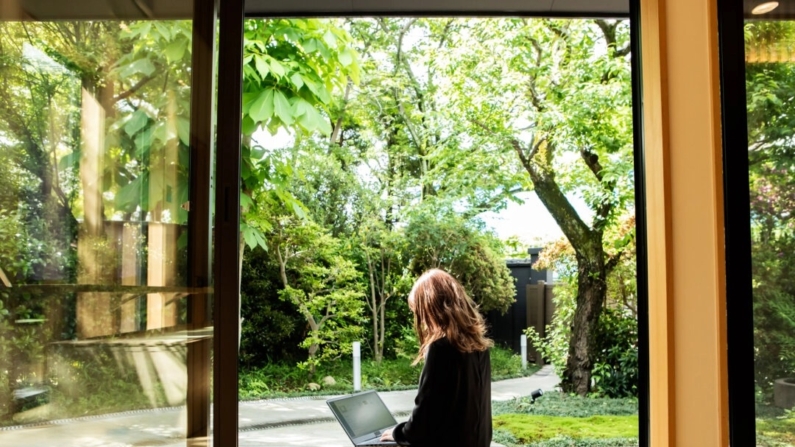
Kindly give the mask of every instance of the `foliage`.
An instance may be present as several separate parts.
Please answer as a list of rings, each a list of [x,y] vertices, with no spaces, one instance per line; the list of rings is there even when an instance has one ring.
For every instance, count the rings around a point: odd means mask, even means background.
[[[525,414],[505,414],[494,417],[493,421],[494,427],[510,431],[519,443],[532,445],[537,442],[562,437],[578,440],[583,438],[590,439],[633,438],[637,436],[639,428],[638,416],[628,416],[603,415],[584,417],[545,416]]]
[[[789,47],[795,38],[795,27],[789,21],[754,21],[746,24],[746,45],[750,60],[746,67],[747,108],[748,112],[750,196],[752,233],[753,299],[755,351],[754,359],[757,399],[761,402],[772,401],[772,385],[774,380],[795,375],[795,292],[791,284],[794,265],[792,253],[795,246],[795,222],[791,215],[795,202],[795,183],[792,175],[795,165],[792,139],[795,134],[795,104],[791,98],[794,65],[787,61],[777,61],[774,55]]]
[[[591,352],[594,384],[599,393],[612,397],[624,397],[637,396],[638,372],[636,267],[634,233],[634,215],[619,218],[618,224],[605,233],[605,244],[613,257],[619,254],[614,268],[610,271],[606,281],[607,290],[605,308],[594,331]],[[554,269],[558,275],[559,281],[555,286],[554,302],[557,308],[552,322],[546,329],[546,337],[541,337],[534,328],[529,328],[526,332],[531,343],[555,367],[559,374],[567,367],[568,350],[571,333],[571,324],[576,307],[577,282],[578,274],[575,251],[566,240],[558,240],[547,245],[542,252],[535,267],[541,269]]]
[[[621,398],[585,397],[557,392],[548,392],[534,402],[529,398],[525,397],[502,402],[494,402],[493,409],[494,414],[522,413],[538,415],[575,417],[587,417],[599,415],[609,415],[624,416],[638,414],[638,400],[633,398]]]
[[[244,80],[242,129],[244,136],[241,204],[245,213],[241,228],[246,243],[251,249],[257,246],[267,248],[264,233],[269,231],[270,223],[267,215],[255,212],[259,201],[254,191],[263,187],[262,194],[285,205],[300,216],[304,214],[303,204],[287,188],[294,171],[279,152],[270,153],[252,138],[259,128],[274,134],[281,128],[303,133],[317,132],[330,137],[332,129],[329,113],[334,101],[333,92],[352,82],[358,82],[359,75],[358,56],[350,46],[350,35],[331,21],[298,18],[284,19],[246,20],[244,34]]]
[[[169,405],[162,390],[157,382],[152,384],[155,395],[155,401],[150,400],[144,391],[135,368],[121,367],[117,353],[109,345],[95,344],[89,347],[72,347],[68,345],[57,347],[49,355],[50,360],[48,382],[51,392],[50,400],[52,407],[50,417],[55,419],[149,408],[164,407]]]
[[[279,293],[281,299],[292,303],[304,317],[309,325],[309,330],[301,345],[309,351],[309,359],[302,365],[313,371],[319,362],[335,358],[351,351],[350,343],[361,334],[360,322],[362,317],[362,291],[359,283],[360,275],[352,261],[344,257],[348,247],[313,222],[301,222],[289,217],[283,217],[278,221],[269,237],[270,250],[276,254],[283,286]]]
[[[313,377],[308,377],[304,371],[297,369],[289,362],[272,362],[259,367],[241,369],[239,385],[241,399],[254,399],[286,396],[344,394],[352,391],[352,361],[349,355],[334,362],[319,363]],[[422,368],[411,365],[414,355],[409,358],[385,359],[380,363],[366,359],[361,362],[362,374],[362,388],[386,391],[404,389],[416,389]],[[491,349],[492,379],[497,380],[527,376],[538,370],[531,365],[526,371],[521,370],[521,362],[518,356],[507,350],[495,348]],[[321,384],[321,379],[329,375],[335,379],[336,385],[323,387],[320,391],[308,392],[307,385],[311,382]]]
[[[530,185],[555,220],[574,250],[578,270],[577,297],[569,343],[566,369],[561,372],[564,387],[584,395],[590,391],[592,367],[591,354],[592,335],[597,324],[606,293],[605,279],[618,261],[619,252],[611,255],[605,239],[606,233],[631,206],[633,198],[631,102],[628,23],[603,21],[533,20],[519,18],[496,21],[483,21],[453,38],[465,42],[470,50],[447,66],[456,74],[454,102],[472,124],[476,144],[510,156],[527,173],[523,183]],[[576,194],[584,199],[592,212],[592,216],[580,216],[566,195]]]
[[[639,443],[636,438],[619,438],[601,439],[583,438],[555,437],[548,440],[527,444],[525,447],[637,447]]]
[[[500,241],[493,236],[456,215],[437,216],[428,212],[420,212],[409,221],[406,231],[409,244],[412,249],[410,270],[417,275],[431,268],[443,268],[455,277],[459,279],[467,292],[480,307],[480,311],[498,310],[504,312],[514,302],[515,292],[514,280],[505,262]]]
[[[279,299],[279,292],[283,287],[280,280],[278,264],[269,253],[257,247],[248,252],[244,259],[241,288],[241,315],[243,319],[239,359],[242,369],[250,369],[262,367],[274,361],[297,362],[306,356],[298,346],[303,340],[307,324],[305,318],[298,312],[293,304]]]
[[[601,316],[594,344],[594,354],[595,362],[593,375],[595,388],[598,394],[610,397],[637,397],[639,381],[638,346],[637,320],[620,310],[607,308]]]
[[[761,446],[768,447],[783,447],[795,445],[795,417],[783,417],[772,419],[757,419],[756,423],[758,442]]]

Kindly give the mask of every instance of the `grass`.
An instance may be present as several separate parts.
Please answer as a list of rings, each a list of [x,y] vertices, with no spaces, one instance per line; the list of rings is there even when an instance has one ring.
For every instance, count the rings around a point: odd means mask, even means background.
[[[594,439],[636,438],[638,434],[638,419],[637,415],[629,416],[606,415],[583,417],[555,416],[524,414],[503,414],[493,418],[494,429],[504,429],[511,433],[519,443],[528,445],[557,438],[581,440],[579,439]]]
[[[291,363],[273,363],[261,368],[241,371],[239,381],[239,395],[241,400],[249,400],[267,398],[294,397],[320,395],[343,394],[351,392],[353,388],[352,379],[352,361],[348,358],[320,367],[311,378],[307,371],[301,370]],[[385,359],[380,365],[370,360],[362,360],[362,388],[383,391],[403,390],[416,388],[422,368],[421,364],[413,367],[409,359]],[[521,369],[521,358],[507,349],[496,347],[491,352],[492,380],[499,380],[528,376],[536,372],[539,368],[530,364],[526,370]],[[323,385],[323,379],[328,376],[334,378],[335,385]],[[309,389],[310,382],[321,385],[321,389],[314,391]]]

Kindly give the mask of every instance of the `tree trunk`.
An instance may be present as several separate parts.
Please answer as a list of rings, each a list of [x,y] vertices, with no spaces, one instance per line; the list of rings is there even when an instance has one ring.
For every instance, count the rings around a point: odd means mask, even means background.
[[[578,278],[577,303],[572,323],[572,328],[566,370],[561,384],[565,392],[574,392],[582,396],[586,395],[591,390],[592,357],[594,353],[592,351],[593,339],[604,304],[607,290],[605,278],[607,273],[603,255],[593,259],[587,259],[578,255]]]
[[[373,329],[373,339],[374,343],[373,347],[375,356],[376,363],[380,364],[381,360],[379,345],[379,333],[378,316],[377,297],[374,280],[373,268],[372,263],[368,263],[370,273],[371,295],[371,305]]]

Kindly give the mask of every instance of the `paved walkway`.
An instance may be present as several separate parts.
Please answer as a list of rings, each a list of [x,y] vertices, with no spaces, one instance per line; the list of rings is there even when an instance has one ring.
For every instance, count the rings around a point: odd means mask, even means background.
[[[66,421],[51,425],[0,432],[0,446],[53,447],[104,447],[171,446],[184,445],[186,412],[184,408],[146,411]],[[312,398],[250,401],[240,403],[240,445],[245,447],[264,446],[299,446],[350,447],[350,443],[341,427],[335,422],[325,402],[325,397]],[[530,377],[494,382],[492,386],[492,400],[505,400],[528,395],[535,389],[553,390],[560,381],[548,365]],[[416,390],[379,393],[390,410],[397,415],[397,420],[404,420],[413,407]]]

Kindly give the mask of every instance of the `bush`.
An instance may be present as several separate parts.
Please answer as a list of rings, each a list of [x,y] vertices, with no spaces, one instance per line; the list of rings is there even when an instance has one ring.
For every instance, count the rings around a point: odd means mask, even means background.
[[[437,216],[432,213],[420,211],[412,217],[406,229],[406,236],[412,249],[410,269],[416,276],[431,268],[443,268],[460,281],[469,295],[480,307],[482,312],[493,310],[506,311],[515,300],[515,289],[514,280],[505,262],[504,248],[501,241],[492,234],[456,215]]]
[[[598,395],[609,397],[637,397],[639,380],[637,319],[621,311],[621,310],[606,308],[600,318],[594,344],[594,364],[592,376],[594,381],[594,389]]]
[[[758,399],[762,402],[771,402],[773,383],[776,379],[795,376],[795,309],[795,289],[791,280],[795,272],[795,257],[789,255],[795,251],[795,237],[786,236],[775,240],[755,241],[753,248],[754,289],[753,294],[754,328],[754,361],[756,384],[759,390]]]
[[[252,399],[302,395],[347,393],[352,391],[352,359],[347,357],[337,361],[319,365],[314,375],[310,376],[307,371],[297,368],[291,363],[271,363],[258,368],[244,369],[240,372],[239,381],[240,399]],[[422,369],[422,365],[410,366],[416,351],[409,357],[397,359],[386,359],[380,364],[370,360],[362,360],[362,388],[382,390],[413,389],[417,387]],[[491,352],[493,379],[521,377],[533,373],[535,369],[521,370],[521,363],[516,355],[509,351],[501,348],[494,348]],[[324,386],[322,390],[310,393],[306,386],[311,382],[321,384],[325,376],[333,377],[336,383],[333,387]],[[494,375],[495,370],[501,373],[500,378]]]
[[[244,319],[242,327],[240,355],[240,363],[243,368],[250,369],[266,365],[273,361],[294,362],[305,359],[307,353],[299,346],[303,339],[307,324],[305,320],[298,312],[293,304],[280,299],[278,293],[281,288],[278,266],[272,261],[272,257],[262,249],[246,250],[242,272],[241,295],[241,314]]]
[[[539,367],[534,364],[528,364],[527,369],[522,371],[521,355],[516,354],[510,349],[499,347],[494,347],[490,352],[491,370],[492,380],[501,380],[509,378],[513,378],[519,376],[529,376],[538,371]]]

